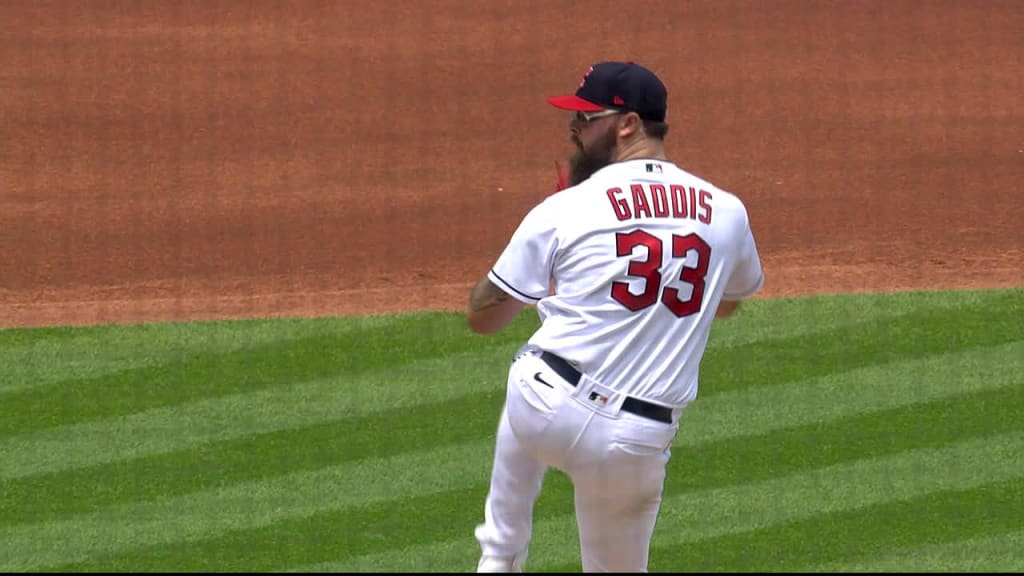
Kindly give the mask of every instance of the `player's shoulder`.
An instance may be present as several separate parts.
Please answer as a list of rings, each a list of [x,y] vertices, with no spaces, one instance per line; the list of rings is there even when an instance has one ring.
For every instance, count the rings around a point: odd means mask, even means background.
[[[746,205],[742,198],[737,194],[727,190],[715,186],[712,193],[715,205],[735,212],[745,218],[747,217],[747,210]]]

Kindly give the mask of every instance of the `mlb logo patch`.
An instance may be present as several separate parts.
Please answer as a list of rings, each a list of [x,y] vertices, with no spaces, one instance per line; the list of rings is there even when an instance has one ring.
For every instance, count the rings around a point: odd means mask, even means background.
[[[661,164],[653,163],[646,163],[646,172],[651,173],[656,173],[660,174],[664,172]]]
[[[608,397],[600,395],[596,392],[591,392],[589,396],[589,400],[597,403],[604,407],[607,403]]]

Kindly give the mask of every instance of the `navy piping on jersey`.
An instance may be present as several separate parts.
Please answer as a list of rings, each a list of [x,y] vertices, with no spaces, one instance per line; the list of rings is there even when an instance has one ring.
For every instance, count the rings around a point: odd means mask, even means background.
[[[490,274],[493,274],[495,278],[499,279],[506,287],[512,290],[525,298],[536,301],[538,301],[542,298],[534,297],[519,290],[510,284],[503,278],[499,275],[492,269]]]

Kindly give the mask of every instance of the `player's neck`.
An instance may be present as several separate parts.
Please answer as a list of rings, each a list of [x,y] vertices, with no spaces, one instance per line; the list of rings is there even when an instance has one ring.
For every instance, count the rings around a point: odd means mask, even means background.
[[[650,159],[668,160],[666,155],[663,141],[650,138],[644,138],[622,143],[619,147],[615,160],[617,162],[622,162],[639,158]]]

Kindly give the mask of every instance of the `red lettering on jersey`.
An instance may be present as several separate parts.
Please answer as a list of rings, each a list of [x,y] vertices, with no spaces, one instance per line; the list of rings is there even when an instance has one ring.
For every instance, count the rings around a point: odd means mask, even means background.
[[[659,184],[653,184],[650,186],[652,198],[653,212],[655,217],[663,218],[669,216],[669,205],[666,190],[664,186]]]
[[[647,200],[643,186],[634,183],[631,188],[633,199],[634,213],[636,218],[640,218],[645,214],[647,218],[652,216],[649,204]]]
[[[622,221],[630,219],[632,216],[627,201],[621,198],[616,198],[616,195],[624,193],[621,188],[616,187],[607,190],[606,193],[618,220]]]
[[[703,212],[698,217],[699,221],[705,224],[710,224],[711,220],[712,212],[710,201],[712,197],[711,193],[702,189],[700,190],[699,205]]]
[[[661,218],[672,217],[682,219],[698,220],[705,224],[711,224],[713,194],[705,190],[673,184],[667,188],[662,184],[630,184],[630,196],[625,196],[624,190],[619,187],[607,189],[606,194],[619,221],[624,221],[634,218]]]
[[[686,192],[684,187],[675,184],[670,185],[672,212],[673,217],[678,218],[686,218],[688,213],[687,209]]]

